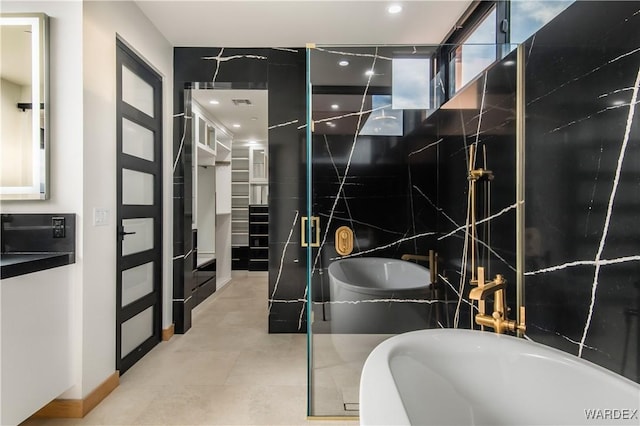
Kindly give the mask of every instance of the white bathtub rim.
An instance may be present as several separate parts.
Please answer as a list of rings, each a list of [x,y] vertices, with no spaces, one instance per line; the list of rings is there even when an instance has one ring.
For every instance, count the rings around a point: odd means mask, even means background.
[[[363,367],[360,383],[359,396],[360,408],[359,417],[360,425],[385,425],[410,426],[411,424],[394,379],[389,368],[383,370],[376,367],[383,365],[389,366],[388,361],[390,348],[385,343],[398,337],[394,336],[377,346],[367,358]],[[385,389],[385,392],[368,392],[369,387]],[[374,375],[364,374],[371,369],[375,369],[379,372]],[[370,410],[369,405],[377,408]],[[382,346],[383,350],[377,350]]]
[[[348,258],[335,261],[327,268],[330,281],[333,280],[339,286],[355,293],[373,296],[387,296],[391,293],[395,293],[404,296],[409,295],[413,293],[417,294],[429,290],[431,286],[429,269],[414,263],[392,258],[370,257],[362,257],[358,258]],[[425,274],[426,285],[395,288],[375,287],[369,287],[350,283],[339,277],[335,274],[334,270],[341,267],[340,262],[360,262],[363,261],[377,261],[397,263],[401,263],[405,266],[414,270],[420,274]]]
[[[577,357],[560,350],[535,342],[528,341],[511,336],[473,330],[449,329],[432,329],[409,332],[391,337],[380,344],[371,353],[363,366],[360,389],[360,420],[362,425],[377,425],[390,424],[407,425],[411,424],[391,369],[390,360],[396,355],[403,352],[411,344],[429,337],[437,340],[439,334],[450,338],[452,334],[461,334],[461,339],[465,339],[464,333],[473,338],[479,338],[478,333],[483,333],[482,339],[512,339],[522,346],[522,354],[539,354],[576,367],[578,371],[585,369],[593,369],[594,375],[603,375],[625,391],[637,392],[640,399],[640,384],[589,361]],[[369,389],[384,389],[380,392],[373,392]]]

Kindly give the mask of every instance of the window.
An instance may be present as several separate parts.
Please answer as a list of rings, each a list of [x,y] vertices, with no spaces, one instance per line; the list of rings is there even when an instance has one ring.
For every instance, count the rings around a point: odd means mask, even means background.
[[[392,63],[392,109],[429,109],[431,106],[431,92],[430,88],[431,80],[431,60],[427,58],[393,58]]]
[[[511,28],[510,39],[511,43],[515,45],[523,42],[568,7],[575,0],[511,0],[510,26]]]
[[[496,60],[496,18],[497,12],[494,6],[489,13],[484,17],[476,27],[462,42],[459,46],[452,51],[449,64],[450,80],[449,79],[450,88],[449,93],[452,95],[474,78]]]

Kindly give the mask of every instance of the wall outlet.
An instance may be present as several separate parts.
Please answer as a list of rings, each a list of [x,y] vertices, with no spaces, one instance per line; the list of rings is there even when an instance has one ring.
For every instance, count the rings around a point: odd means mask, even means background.
[[[94,208],[93,211],[93,225],[96,226],[108,226],[109,222],[110,210],[106,208]]]
[[[52,217],[52,222],[53,238],[64,238],[65,236],[65,218],[63,217]]]

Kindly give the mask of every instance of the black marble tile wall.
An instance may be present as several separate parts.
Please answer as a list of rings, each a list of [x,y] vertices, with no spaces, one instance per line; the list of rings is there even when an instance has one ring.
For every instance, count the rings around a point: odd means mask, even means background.
[[[334,209],[334,202],[348,163],[350,150],[353,139],[353,135],[331,135],[313,134],[313,210],[320,218],[322,232],[331,215],[332,219],[327,231],[329,239],[322,250],[322,262],[325,267],[337,256],[333,239],[337,228],[344,225],[349,226],[354,231],[354,253],[370,252],[373,256],[398,258],[404,253],[414,253],[414,248],[394,243],[410,233],[408,188],[408,178],[403,149],[400,143],[401,137],[387,136],[360,136],[354,150],[348,174],[342,189],[342,193]]]
[[[436,249],[440,259],[439,298],[443,314],[440,326],[470,328],[472,316],[468,296],[472,269],[471,257],[473,249],[479,261],[475,266],[485,266],[487,279],[491,279],[497,274],[502,274],[508,282],[508,304],[514,307],[516,294],[515,279],[515,186],[516,170],[515,115],[516,71],[513,52],[503,61],[491,67],[425,120],[406,140],[411,187],[411,203],[416,233],[436,232],[432,245],[421,250]],[[469,175],[470,161],[475,169],[481,168],[493,171],[493,180],[477,182],[475,203],[478,242],[473,248],[464,242],[471,230],[470,206],[473,202],[469,199],[470,187]],[[470,153],[473,148],[475,152],[473,160]]]
[[[335,233],[340,226],[347,226],[353,231],[354,239],[352,256],[393,258],[398,259],[405,253],[415,254],[415,240],[405,238],[413,235],[410,218],[408,190],[408,174],[400,136],[359,136],[350,161],[349,157],[354,135],[317,134],[313,135],[313,210],[320,220],[322,248],[319,256],[314,252],[313,300],[316,305],[314,332],[321,333],[330,330],[334,332],[354,332],[347,327],[331,322],[330,309],[320,307],[319,302],[331,302],[337,299],[331,292],[327,269],[332,262],[341,258],[335,247]],[[344,178],[348,164],[350,169]],[[340,187],[343,177],[344,181],[341,192]],[[336,195],[340,191],[340,197],[336,199]],[[354,311],[360,308],[354,305]]]
[[[577,2],[525,42],[525,146],[525,299],[528,337],[592,361],[633,380],[640,381],[639,337],[640,333],[640,231],[636,225],[640,217],[640,126],[636,111],[640,79],[640,7],[634,2]],[[477,165],[494,171],[490,202],[481,191],[476,209],[485,217],[484,208],[489,204],[491,220],[479,226],[481,254],[490,246],[490,274],[503,273],[508,280],[508,304],[515,307],[515,92],[515,59],[514,52],[492,67],[431,116],[406,139],[411,174],[412,200],[416,233],[436,230],[444,284],[449,283],[447,298],[459,298],[455,291],[463,290],[460,307],[444,302],[448,307],[445,326],[452,326],[457,312],[459,327],[470,327],[472,309],[464,300],[468,294],[469,265],[462,269],[468,189],[468,148],[475,144],[479,148]],[[459,283],[466,270],[465,282]]]
[[[640,120],[637,108],[640,79],[640,5],[636,2],[577,2],[526,42],[526,271],[525,278],[528,336],[535,340],[580,356],[636,381],[640,381],[640,227],[636,226],[640,218]]]
[[[426,327],[430,313],[426,298],[427,275],[424,281],[424,288],[410,295],[402,290],[382,289],[370,292],[363,288],[348,292],[338,283],[331,284],[327,268],[337,260],[368,257],[399,259],[404,254],[425,256],[434,245],[435,235],[433,231],[419,235],[413,219],[411,200],[411,175],[407,162],[406,137],[420,121],[421,110],[410,110],[393,112],[391,107],[392,91],[392,58],[405,58],[412,53],[427,59],[433,52],[433,47],[347,47],[319,47],[311,51],[310,75],[313,88],[312,111],[315,126],[312,139],[312,208],[320,223],[320,247],[313,252],[312,264],[313,333],[397,333]],[[335,247],[335,232],[341,225],[350,228],[354,237],[352,253],[341,257]],[[337,63],[346,58],[350,64],[342,69]],[[375,70],[372,75],[364,72],[371,69]]]
[[[305,49],[272,49],[268,50],[269,130],[269,312],[269,332],[305,332],[307,327],[305,306],[306,280],[306,249],[301,247],[300,223],[301,217],[306,215],[306,61]]]
[[[218,88],[223,89],[269,89],[269,142],[270,210],[272,217],[269,228],[269,272],[269,331],[274,332],[298,332],[306,330],[303,300],[306,286],[304,249],[300,247],[299,221],[305,210],[305,188],[306,176],[303,150],[305,138],[305,49],[272,48],[260,49],[203,47],[203,48],[174,48],[174,303],[174,321],[177,333],[185,333],[191,327],[191,311],[194,305],[192,295],[195,285],[193,270],[194,242],[192,238],[191,109],[190,89]]]

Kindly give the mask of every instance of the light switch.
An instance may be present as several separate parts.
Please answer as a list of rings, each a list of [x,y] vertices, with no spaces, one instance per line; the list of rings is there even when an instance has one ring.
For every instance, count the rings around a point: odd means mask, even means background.
[[[94,218],[93,222],[94,226],[108,226],[109,222],[110,210],[106,208],[94,208],[93,213],[94,211]]]

